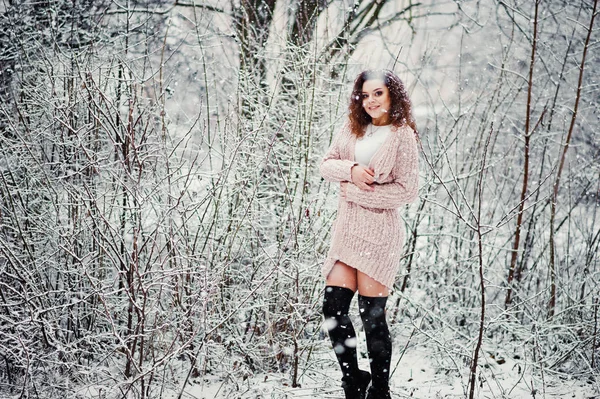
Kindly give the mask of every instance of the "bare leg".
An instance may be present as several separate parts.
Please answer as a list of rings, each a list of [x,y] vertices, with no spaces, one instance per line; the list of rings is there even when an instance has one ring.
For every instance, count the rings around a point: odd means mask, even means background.
[[[329,274],[326,279],[326,285],[329,286],[345,287],[355,292],[357,289],[357,270],[354,268],[349,266],[343,262],[337,261]]]
[[[360,295],[371,297],[386,297],[389,295],[389,291],[387,287],[365,274],[359,271],[356,271],[357,277],[357,284],[358,290]]]

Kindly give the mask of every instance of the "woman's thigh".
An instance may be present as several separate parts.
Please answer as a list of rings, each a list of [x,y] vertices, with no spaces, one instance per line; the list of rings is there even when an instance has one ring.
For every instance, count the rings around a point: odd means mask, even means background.
[[[357,271],[357,284],[358,290],[360,295],[364,296],[373,297],[387,297],[389,294],[387,287],[370,277],[364,273]]]
[[[357,286],[357,270],[354,268],[338,260],[334,265],[331,271],[326,279],[326,285],[331,286],[335,286],[348,288],[356,292]]]

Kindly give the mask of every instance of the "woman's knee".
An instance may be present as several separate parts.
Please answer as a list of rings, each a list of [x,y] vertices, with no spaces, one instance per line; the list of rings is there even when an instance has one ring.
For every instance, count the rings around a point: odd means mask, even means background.
[[[343,287],[335,286],[328,286],[325,287],[323,299],[323,305],[322,310],[325,317],[338,319],[347,316],[352,299],[355,293],[353,290]]]

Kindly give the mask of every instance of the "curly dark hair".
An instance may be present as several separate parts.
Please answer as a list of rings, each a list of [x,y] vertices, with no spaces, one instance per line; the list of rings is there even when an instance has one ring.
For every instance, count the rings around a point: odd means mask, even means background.
[[[367,70],[360,73],[355,81],[349,105],[349,114],[350,128],[353,134],[360,138],[364,135],[365,129],[373,120],[367,113],[363,107],[362,89],[365,81],[373,79],[381,79],[389,91],[391,106],[389,112],[390,119],[393,126],[400,127],[405,124],[409,125],[417,134],[416,124],[412,112],[412,107],[404,86],[399,77],[389,70]]]

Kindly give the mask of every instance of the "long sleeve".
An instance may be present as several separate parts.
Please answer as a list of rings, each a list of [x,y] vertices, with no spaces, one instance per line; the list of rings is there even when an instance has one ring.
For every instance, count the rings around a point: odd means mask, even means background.
[[[346,186],[346,201],[353,202],[361,206],[369,208],[390,209],[398,208],[415,200],[418,194],[418,153],[416,139],[412,129],[408,129],[401,133],[403,135],[396,155],[396,162],[393,169],[393,173],[394,179],[390,182],[382,184],[373,184],[374,191],[365,191],[360,189],[355,185],[349,182]]]
[[[356,165],[359,163],[346,159],[341,159],[340,154],[340,147],[343,143],[343,140],[347,140],[347,125],[336,136],[327,152],[323,158],[320,165],[320,173],[325,180],[332,182],[351,181],[351,172],[352,166]]]

